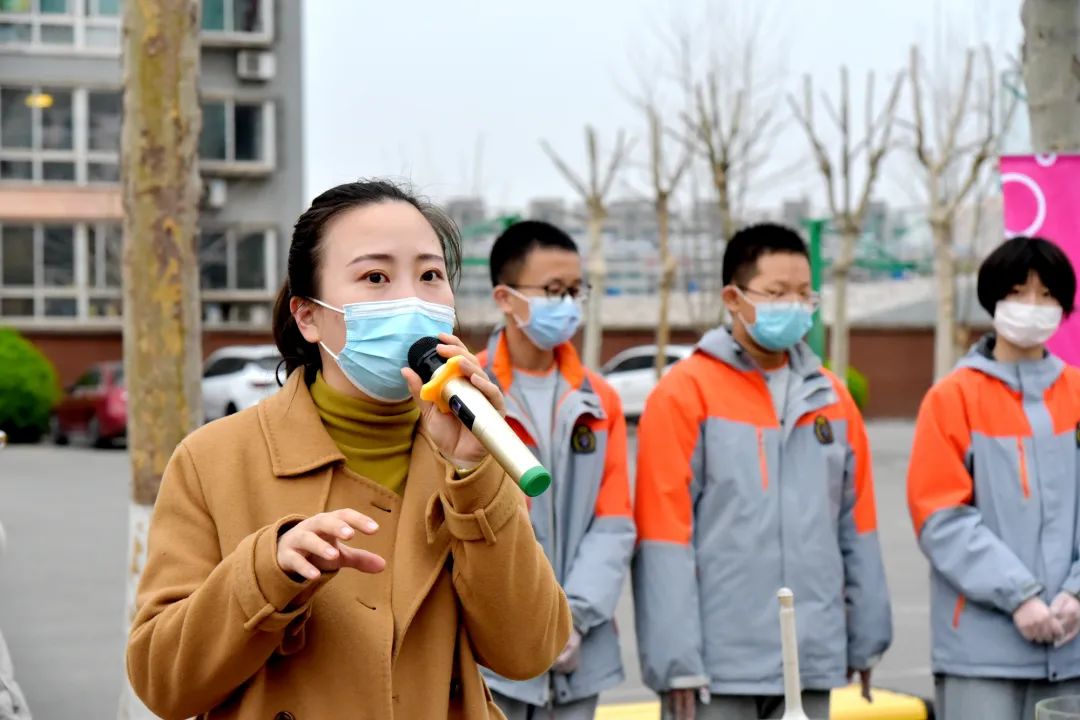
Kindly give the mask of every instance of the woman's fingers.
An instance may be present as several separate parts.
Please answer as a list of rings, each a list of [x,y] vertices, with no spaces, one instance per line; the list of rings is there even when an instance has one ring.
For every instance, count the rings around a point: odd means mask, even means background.
[[[337,546],[341,556],[341,566],[350,568],[367,573],[378,573],[385,569],[386,563],[382,557],[374,553],[358,548],[354,548],[339,542]]]
[[[290,534],[284,539],[289,550],[296,550],[305,555],[322,557],[328,560],[334,560],[338,558],[339,552],[336,547],[328,542],[315,532],[308,530],[298,530]]]
[[[316,579],[321,576],[321,571],[297,550],[293,549],[286,549],[279,552],[278,564],[282,571],[299,575],[312,580]]]
[[[335,511],[330,514],[345,522],[348,526],[368,535],[374,534],[378,529],[378,524],[368,516],[355,510],[348,508],[344,508]]]
[[[497,385],[481,372],[477,371],[470,374],[470,379],[472,383],[501,415],[506,416],[505,400],[503,394]]]

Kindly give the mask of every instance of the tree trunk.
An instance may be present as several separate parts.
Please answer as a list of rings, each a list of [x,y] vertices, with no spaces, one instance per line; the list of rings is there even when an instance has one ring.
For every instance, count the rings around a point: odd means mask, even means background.
[[[1022,56],[1023,72],[1031,131],[1031,143],[1035,152],[1080,152],[1080,60],[1077,56],[1080,45],[1080,5],[1074,0],[1024,0],[1021,17],[1025,33]]]
[[[659,314],[656,338],[657,349],[655,367],[657,378],[661,377],[666,366],[667,347],[670,340],[670,300],[675,279],[676,264],[670,250],[669,233],[670,216],[667,196],[663,195],[657,198],[656,207],[658,226],[658,234],[661,271],[659,287]]]
[[[858,230],[850,228],[843,231],[841,239],[841,251],[833,270],[835,311],[830,336],[830,363],[832,372],[846,385],[850,351],[850,332],[848,316],[848,285],[851,267],[853,263],[855,246],[858,236]]]
[[[144,567],[149,519],[164,469],[175,447],[201,420],[200,372],[201,348],[198,272],[196,248],[197,217],[200,188],[196,155],[202,118],[197,91],[200,57],[198,0],[143,0],[124,3],[124,115],[122,135],[122,180],[124,215],[123,279],[124,302],[123,341],[128,405],[128,435],[133,474],[131,508],[126,622],[133,619],[135,590]],[[118,715],[121,719],[152,717],[125,682]]]
[[[934,376],[935,382],[945,377],[953,368],[956,362],[956,349],[957,339],[955,309],[955,262],[952,251],[952,230],[951,223],[947,221],[931,221],[935,256],[934,270],[937,306],[934,342]]]
[[[726,309],[722,297],[724,286],[722,278],[722,257],[721,248],[726,248],[726,243],[730,241],[736,230],[731,205],[730,178],[726,168],[714,169],[714,182],[717,194],[722,237],[713,241],[712,248],[711,266],[710,270],[715,282],[715,293],[716,311],[707,315],[715,315],[716,321],[713,326],[720,326],[725,321]]]
[[[604,255],[602,229],[606,213],[602,206],[590,202],[588,222],[589,250],[587,273],[590,286],[584,337],[584,362],[587,367],[595,371],[599,369],[603,334],[602,305],[606,283],[606,263]]]

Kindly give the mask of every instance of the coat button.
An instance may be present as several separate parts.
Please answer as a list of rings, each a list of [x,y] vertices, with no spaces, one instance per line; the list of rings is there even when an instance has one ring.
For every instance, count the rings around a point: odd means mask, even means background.
[[[274,720],[295,720],[294,716],[290,712],[282,711],[283,712],[278,712],[275,716]]]

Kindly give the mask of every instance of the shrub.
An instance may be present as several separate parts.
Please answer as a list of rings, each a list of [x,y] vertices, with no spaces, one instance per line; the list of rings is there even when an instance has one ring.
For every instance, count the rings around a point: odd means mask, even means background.
[[[849,366],[847,370],[847,387],[853,399],[860,411],[864,411],[866,407],[869,397],[869,384],[865,375],[853,367]],[[825,361],[825,367],[830,367],[830,363]]]
[[[12,329],[0,328],[0,429],[4,430],[12,442],[36,442],[47,431],[51,412],[59,399],[60,393],[56,372],[50,361],[32,344]]]

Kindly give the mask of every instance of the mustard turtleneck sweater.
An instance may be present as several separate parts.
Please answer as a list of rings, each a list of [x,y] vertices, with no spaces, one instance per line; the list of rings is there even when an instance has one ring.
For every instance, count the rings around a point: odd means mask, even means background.
[[[346,458],[346,467],[353,472],[371,480],[398,494],[403,494],[409,467],[414,433],[419,417],[419,410],[412,399],[390,404],[345,395],[330,387],[320,372],[310,388],[310,394],[326,430]]]

